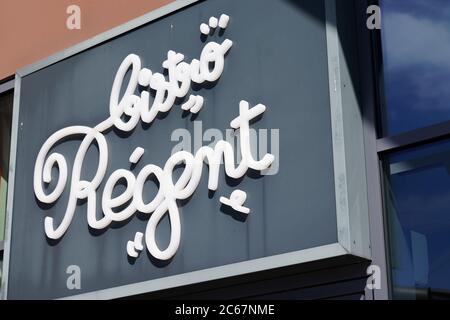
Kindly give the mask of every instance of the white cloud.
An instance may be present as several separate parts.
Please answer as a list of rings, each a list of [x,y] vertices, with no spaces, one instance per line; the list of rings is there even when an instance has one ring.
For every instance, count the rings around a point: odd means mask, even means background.
[[[383,45],[386,52],[384,59],[385,69],[391,77],[406,77],[402,80],[410,84],[409,102],[409,108],[419,110],[449,111],[450,107],[450,19],[446,21],[438,19],[433,20],[429,17],[416,16],[412,14],[395,12],[385,13],[383,24]]]
[[[450,69],[450,22],[439,20],[431,20],[427,18],[421,18],[405,13],[387,13],[383,18],[383,34],[384,32],[383,44],[388,51],[388,56],[385,62],[387,68],[399,68],[414,65],[430,64],[436,66],[444,67]]]

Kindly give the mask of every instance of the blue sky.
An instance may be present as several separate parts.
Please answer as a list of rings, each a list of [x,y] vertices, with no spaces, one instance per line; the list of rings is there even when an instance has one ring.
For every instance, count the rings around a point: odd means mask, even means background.
[[[383,56],[385,72],[385,94],[387,109],[385,115],[387,120],[386,131],[389,135],[396,134],[443,121],[450,120],[450,0],[382,0],[382,26]]]

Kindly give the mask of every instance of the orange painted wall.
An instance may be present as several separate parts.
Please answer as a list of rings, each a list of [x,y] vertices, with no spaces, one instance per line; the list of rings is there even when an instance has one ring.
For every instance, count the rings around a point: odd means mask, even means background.
[[[0,0],[0,81],[14,74],[16,70],[96,35],[169,3],[174,0]],[[69,30],[66,26],[66,21],[69,16],[66,12],[68,5],[78,5],[81,10],[81,30]]]

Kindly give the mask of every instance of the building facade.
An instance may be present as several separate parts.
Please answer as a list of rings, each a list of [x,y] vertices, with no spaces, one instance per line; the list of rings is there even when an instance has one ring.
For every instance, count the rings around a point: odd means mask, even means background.
[[[0,237],[2,264],[2,299],[355,299],[448,299],[447,205],[448,200],[446,146],[450,127],[447,114],[447,46],[449,5],[445,1],[395,0],[366,1],[328,0],[181,0],[122,2],[62,2],[47,8],[20,7],[20,2],[0,4],[0,16],[22,9],[25,23],[15,31],[31,40],[18,42],[11,26],[3,25],[0,40],[8,46],[0,67]],[[32,30],[25,17],[40,9],[47,21]]]

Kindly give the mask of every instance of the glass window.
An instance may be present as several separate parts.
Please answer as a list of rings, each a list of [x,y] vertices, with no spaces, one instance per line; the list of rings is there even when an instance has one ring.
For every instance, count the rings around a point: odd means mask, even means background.
[[[386,212],[389,232],[389,243],[392,289],[392,297],[399,299],[450,299],[450,141],[441,142],[394,153],[384,158]]]
[[[382,16],[382,28],[381,32],[384,75],[384,105],[382,126],[383,130],[383,136],[393,135],[444,121],[450,120],[450,0],[380,0]]]
[[[6,208],[7,185],[8,177],[8,171],[11,130],[12,113],[13,103],[13,91],[9,91],[0,95],[0,241],[4,241],[4,228]]]

